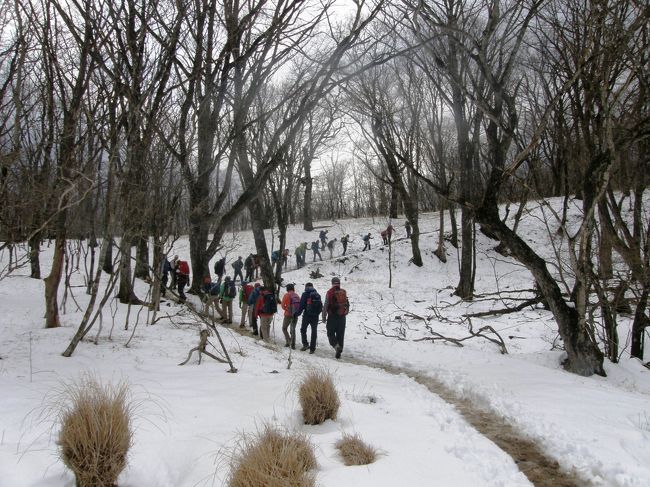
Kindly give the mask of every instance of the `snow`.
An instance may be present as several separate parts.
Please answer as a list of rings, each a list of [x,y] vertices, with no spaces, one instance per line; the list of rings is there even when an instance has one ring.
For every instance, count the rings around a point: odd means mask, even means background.
[[[44,330],[43,282],[29,278],[23,267],[0,282],[0,486],[74,486],[74,478],[58,458],[55,406],[63,386],[88,372],[106,382],[129,381],[136,405],[134,442],[127,469],[120,475],[119,487],[224,485],[230,457],[241,432],[254,432],[267,423],[306,433],[315,446],[318,461],[317,482],[319,486],[531,486],[510,457],[469,425],[454,407],[411,378],[417,374],[433,377],[461,396],[488,407],[531,438],[566,469],[578,472],[591,486],[650,486],[650,372],[624,352],[618,365],[606,361],[607,377],[579,377],[561,369],[562,352],[551,349],[558,334],[548,311],[530,307],[520,313],[472,319],[474,330],[489,324],[503,337],[509,353],[503,356],[495,344],[478,338],[463,342],[464,346],[413,340],[430,336],[423,321],[408,317],[407,312],[426,318],[434,331],[457,339],[468,335],[466,327],[457,322],[461,314],[501,307],[504,303],[480,299],[464,304],[451,294],[457,281],[458,254],[447,244],[448,262],[443,264],[432,254],[437,242],[437,214],[425,214],[421,221],[424,267],[409,265],[410,243],[403,238],[403,218],[392,222],[397,230],[393,244],[392,288],[388,288],[388,247],[381,247],[378,232],[388,221],[363,219],[316,223],[328,227],[330,239],[348,233],[353,239],[346,262],[337,259],[314,263],[308,251],[306,268],[285,273],[286,282],[295,282],[298,292],[310,280],[323,295],[332,275],[339,275],[351,301],[342,360],[336,360],[321,323],[316,355],[293,350],[291,369],[287,369],[289,350],[283,346],[280,314],[274,319],[272,345],[219,326],[238,373],[227,373],[228,366],[205,357],[199,366],[195,354],[187,366],[178,366],[198,341],[198,326],[179,304],[165,302],[160,311],[169,316],[148,327],[146,310],[133,309],[125,331],[126,306],[113,304],[105,309],[98,345],[84,340],[70,359],[61,356],[81,320],[87,298],[82,287],[72,288],[80,310],[69,296],[60,329]],[[337,420],[314,426],[303,425],[296,392],[302,376],[313,367],[325,368],[333,375],[342,405]],[[491,250],[495,244],[479,233],[477,294],[532,288],[527,269]],[[333,446],[343,433],[355,433],[382,453],[373,465],[347,468]],[[552,255],[545,228],[534,208],[519,226],[532,244]],[[227,236],[237,247],[228,262],[253,250],[250,231]],[[292,253],[298,242],[316,240],[318,233],[290,226],[288,247]],[[361,233],[373,232],[372,251],[362,252]],[[180,239],[172,252],[189,258],[188,241]],[[47,274],[52,249],[43,246],[43,274]],[[621,319],[621,343],[626,343],[630,320]],[[410,373],[395,374],[380,369],[381,365],[398,367]],[[71,282],[83,285],[83,264]],[[318,267],[325,278],[311,279],[308,273]],[[138,295],[146,296],[146,284],[138,283]],[[129,348],[125,346],[139,319]],[[342,251],[337,241],[335,256]]]

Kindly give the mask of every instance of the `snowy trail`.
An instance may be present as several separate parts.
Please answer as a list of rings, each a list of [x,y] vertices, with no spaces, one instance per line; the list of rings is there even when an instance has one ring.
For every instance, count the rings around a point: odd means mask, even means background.
[[[562,470],[557,461],[548,456],[539,445],[524,435],[503,418],[487,408],[478,406],[470,400],[461,397],[435,378],[409,368],[393,366],[367,359],[359,358],[349,354],[342,357],[341,362],[373,368],[394,375],[404,375],[419,384],[454,408],[478,433],[484,436],[512,458],[519,469],[535,487],[584,487],[591,484],[573,473]],[[316,350],[315,355],[340,363],[331,358],[332,352],[327,344]],[[243,329],[236,326],[228,327],[221,326],[226,329],[243,336],[250,337],[248,327]],[[267,348],[274,349],[273,344]]]

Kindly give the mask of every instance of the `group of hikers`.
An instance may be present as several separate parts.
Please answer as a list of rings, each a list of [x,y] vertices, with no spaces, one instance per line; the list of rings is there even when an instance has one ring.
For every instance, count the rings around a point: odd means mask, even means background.
[[[233,303],[236,298],[241,312],[239,327],[245,329],[247,320],[254,335],[265,341],[270,341],[271,325],[274,317],[278,311],[282,312],[283,319],[282,330],[286,347],[296,348],[296,328],[299,319],[302,315],[300,334],[302,345],[301,351],[308,351],[313,354],[316,349],[319,318],[326,323],[328,341],[335,351],[335,357],[340,359],[343,348],[346,322],[346,316],[349,311],[349,302],[346,291],[340,286],[340,278],[334,277],[331,281],[332,287],[327,291],[324,302],[311,281],[305,284],[305,288],[300,296],[296,293],[294,284],[286,284],[286,291],[281,300],[279,308],[276,296],[272,290],[259,283],[242,281],[238,292],[234,279],[227,275],[222,282],[212,283],[207,276],[203,288],[205,295],[203,313],[209,315],[212,308],[221,319],[223,324],[233,324]]]
[[[306,264],[306,254],[308,249],[312,251],[312,262],[316,262],[316,258],[322,261],[322,256],[320,251],[327,249],[329,253],[329,258],[332,259],[337,240],[337,238],[329,240],[327,235],[329,230],[320,230],[318,239],[310,243],[304,242],[300,243],[295,249],[296,265],[298,270]],[[388,246],[391,242],[393,233],[396,229],[389,223],[388,227],[380,232],[383,244]],[[345,256],[348,249],[348,244],[352,242],[348,233],[340,238],[342,249],[341,256]],[[367,233],[361,237],[364,244],[362,251],[371,250],[371,245],[370,240],[373,238],[371,233]],[[408,219],[405,223],[406,237],[408,240],[411,236],[412,227]],[[286,259],[284,265],[286,266]]]
[[[226,257],[219,258],[213,266],[217,279],[214,283],[208,275],[203,280],[204,304],[204,313],[208,314],[212,307],[225,324],[233,324],[233,302],[237,300],[241,312],[240,327],[245,329],[247,320],[254,334],[267,342],[270,338],[271,323],[279,309],[283,314],[283,332],[286,347],[296,348],[296,329],[298,321],[302,315],[300,332],[303,351],[315,352],[319,317],[326,324],[329,343],[335,350],[335,358],[340,358],[343,348],[346,318],[349,311],[349,304],[346,291],[340,287],[340,280],[336,277],[331,280],[332,287],[327,291],[324,302],[310,281],[300,296],[296,293],[294,284],[287,284],[285,293],[278,308],[276,296],[273,291],[254,281],[259,278],[260,257],[251,253],[244,259],[240,255],[231,265],[234,275],[226,275]],[[180,302],[187,300],[184,290],[189,283],[190,270],[188,262],[175,255],[171,260],[164,258],[161,267],[161,293],[164,297],[167,289],[177,290]],[[320,230],[318,238],[309,247],[313,254],[313,262],[318,258],[322,261],[321,250],[327,249],[331,260],[338,238],[328,239],[328,230]],[[286,269],[290,250],[284,249],[271,252],[271,261],[273,266],[281,264]],[[307,242],[301,242],[295,250],[297,269],[302,268],[306,264]],[[395,230],[391,223],[380,234],[384,245],[389,245]],[[348,233],[340,237],[344,257],[351,241]],[[364,244],[362,251],[370,250],[372,235],[368,233],[361,237]],[[406,238],[411,237],[411,224],[405,221]],[[237,290],[237,278],[241,284]],[[311,329],[309,338],[306,332]]]

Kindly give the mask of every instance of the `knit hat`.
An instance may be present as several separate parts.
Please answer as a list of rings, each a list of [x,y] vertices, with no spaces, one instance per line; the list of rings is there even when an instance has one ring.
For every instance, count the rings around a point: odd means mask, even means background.
[[[333,277],[331,281],[332,284],[340,284],[340,279],[337,277]]]

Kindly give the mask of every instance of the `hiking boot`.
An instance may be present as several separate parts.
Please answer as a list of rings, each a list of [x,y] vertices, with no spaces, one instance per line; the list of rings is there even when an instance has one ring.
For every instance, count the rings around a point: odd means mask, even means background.
[[[289,343],[285,343],[285,347],[290,347],[290,344]]]
[[[292,344],[291,347],[291,349],[295,350],[296,348],[295,344]]]
[[[308,346],[304,346],[299,350],[304,351],[305,351],[309,349],[309,348]]]
[[[308,353],[313,354],[315,353],[315,350],[309,350],[311,351]]]
[[[255,336],[258,336],[259,335],[257,330],[254,330],[252,334]]]
[[[336,359],[340,359],[342,351],[342,347],[339,345],[338,344],[335,348],[336,352],[335,357]]]
[[[247,327],[243,324],[240,324],[239,327],[240,328],[244,328]]]

